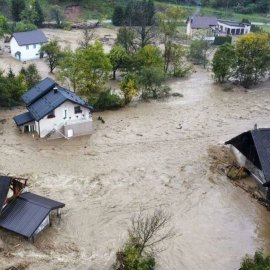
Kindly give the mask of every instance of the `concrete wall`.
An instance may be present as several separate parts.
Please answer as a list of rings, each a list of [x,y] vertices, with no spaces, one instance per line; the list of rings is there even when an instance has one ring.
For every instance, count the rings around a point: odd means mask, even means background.
[[[82,113],[75,114],[74,109],[74,107],[79,106],[69,101],[65,101],[62,105],[55,109],[54,113],[55,117],[53,118],[47,118],[47,116],[40,120],[39,123],[40,132],[39,136],[42,138],[44,137],[54,128],[62,132],[61,127],[62,129],[64,125],[66,125],[70,122],[74,123],[89,120],[93,121],[92,120],[92,116],[90,110],[81,106]],[[38,125],[36,122],[36,129],[39,134],[39,132]]]
[[[72,133],[72,137],[80,136],[85,135],[91,134],[93,130],[92,122],[93,121],[89,119],[88,121],[83,121],[79,123],[75,123],[73,124],[71,123],[64,126],[64,133],[66,137],[70,137],[69,133]]]
[[[28,45],[28,50],[26,45],[22,46],[19,46],[17,42],[13,36],[10,42],[11,54],[11,55],[18,60],[22,61],[26,61],[31,60],[38,59],[40,58],[40,54],[39,52],[42,44],[34,44]],[[19,60],[18,56],[15,56],[16,52],[19,52],[17,51],[21,52],[21,57]]]
[[[188,36],[192,36],[192,33],[191,22],[192,21],[188,20],[187,25],[186,33]]]

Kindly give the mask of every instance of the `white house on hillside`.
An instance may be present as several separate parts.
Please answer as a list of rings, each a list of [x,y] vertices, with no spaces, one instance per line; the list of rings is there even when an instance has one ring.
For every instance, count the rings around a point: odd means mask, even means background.
[[[93,129],[92,124],[92,116],[93,108],[90,106],[82,99],[74,93],[56,84],[56,82],[49,78],[46,78],[31,89],[22,96],[22,100],[25,104],[28,110],[28,112],[18,115],[13,118],[15,122],[22,132],[35,132],[42,138],[61,138],[59,137],[69,138],[74,136],[78,136],[91,134]]]
[[[251,29],[251,25],[247,23],[241,23],[230,21],[218,20],[218,29],[220,33],[223,33],[229,35],[240,35],[249,33]]]
[[[13,34],[10,41],[11,55],[15,58],[20,61],[25,61],[43,58],[44,54],[40,53],[40,49],[42,45],[48,42],[47,38],[43,32],[39,30],[32,30],[34,31],[23,32],[13,33]]]
[[[237,23],[239,22],[220,20],[216,18],[218,17],[199,16],[195,16],[193,17],[189,17],[187,21],[187,27],[186,32],[188,36],[194,36],[195,33],[202,30],[206,37],[212,37],[220,35],[239,35],[246,34],[250,32],[251,25],[247,23]]]

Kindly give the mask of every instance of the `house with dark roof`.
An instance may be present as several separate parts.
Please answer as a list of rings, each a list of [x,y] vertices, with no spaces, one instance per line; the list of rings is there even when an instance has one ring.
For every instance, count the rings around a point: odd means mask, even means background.
[[[201,16],[191,16],[193,17],[188,17],[187,22],[187,35],[189,36],[193,36],[196,31],[197,30],[201,30],[210,32],[210,34],[216,29],[218,25],[218,21],[217,17]]]
[[[46,78],[40,82],[24,94],[21,98],[26,105],[27,111],[13,118],[16,124],[23,133],[26,132],[36,133],[41,138],[59,138],[63,137],[67,139],[71,137],[91,134],[93,129],[92,122],[92,117],[93,107],[92,107],[80,97],[73,92],[60,86],[53,80],[49,78]]]
[[[44,33],[40,30],[34,30],[32,31],[13,33],[10,42],[11,55],[20,61],[25,61],[37,59],[42,58],[44,57],[43,53],[39,52],[42,45],[48,42],[47,38]]]
[[[263,128],[259,129],[255,128],[256,129],[242,133],[239,135],[224,143],[231,145],[231,149],[236,158],[238,164],[242,167],[246,168],[254,177],[258,183],[258,187],[265,197],[270,200],[270,128]]]
[[[188,36],[194,36],[194,34],[199,31],[198,30],[203,32],[205,37],[213,37],[216,35],[240,35],[249,33],[251,25],[247,23],[240,23],[232,21],[228,21],[217,19],[217,17],[201,16],[192,16],[187,19],[187,32],[186,32]]]
[[[60,216],[60,209],[66,205],[63,203],[40,196],[25,190],[26,184],[21,183],[18,179],[6,176],[0,176],[0,228],[16,233],[29,239],[33,239],[37,235],[46,228],[51,225],[53,212],[56,211],[59,218]],[[14,186],[21,188],[17,188],[15,193]]]

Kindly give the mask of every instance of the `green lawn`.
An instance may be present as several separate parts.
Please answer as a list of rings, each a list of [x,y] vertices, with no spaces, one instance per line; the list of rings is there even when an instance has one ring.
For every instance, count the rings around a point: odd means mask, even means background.
[[[207,7],[200,7],[184,5],[178,5],[184,7],[187,11],[187,16],[193,15],[196,11],[197,12],[202,15],[207,16],[215,16],[219,18],[220,19],[226,19],[231,20],[240,21],[244,18],[250,20],[248,21],[257,22],[270,23],[270,18],[268,18],[264,15],[258,14],[242,14],[236,13],[231,10],[227,10],[215,9]],[[156,2],[156,6],[161,9],[173,4],[167,4],[160,2]]]

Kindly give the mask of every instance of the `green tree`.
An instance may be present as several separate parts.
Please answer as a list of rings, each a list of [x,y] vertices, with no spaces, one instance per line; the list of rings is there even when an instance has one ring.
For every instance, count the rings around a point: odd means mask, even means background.
[[[174,6],[176,7],[171,7],[166,9],[165,12],[159,12],[157,15],[157,20],[160,33],[161,31],[162,37],[162,41],[164,45],[164,69],[166,73],[169,71],[169,67],[172,60],[172,54],[173,42],[177,34],[177,27],[181,24],[183,19],[186,15],[186,11],[182,8],[178,7]]]
[[[146,45],[138,51],[136,55],[137,66],[138,70],[140,67],[147,67],[152,66],[163,67],[163,60],[161,50],[156,47],[152,45]]]
[[[31,88],[38,83],[41,79],[41,77],[39,73],[35,64],[31,64],[26,68],[22,67],[21,71],[20,69],[20,74],[23,75],[27,88],[29,89]]]
[[[39,27],[43,25],[42,24],[44,20],[44,16],[43,11],[38,0],[28,0],[25,8],[22,12],[21,15],[21,19],[24,21],[34,24]]]
[[[115,45],[111,50],[109,54],[109,58],[112,65],[113,75],[113,80],[115,80],[116,76],[116,71],[120,68],[124,68],[128,60],[128,55],[126,51],[122,46],[118,45]]]
[[[265,258],[262,252],[263,251],[257,251],[254,256],[255,257],[251,258],[247,256],[242,260],[241,267],[240,269],[243,270],[270,270],[270,256],[266,256]]]
[[[58,27],[63,23],[64,16],[63,9],[58,5],[53,5],[52,7],[51,5],[50,12],[50,16],[53,21],[54,19]]]
[[[21,22],[17,22],[14,29],[14,32],[22,32],[36,30],[37,28],[37,26],[31,23],[22,21]]]
[[[266,75],[269,70],[270,64],[270,47],[269,43],[268,34],[262,33],[250,33],[239,38],[236,43],[236,56],[237,60],[236,64],[236,68],[234,76],[239,79],[240,83],[245,87],[249,87],[250,85],[258,83],[258,81]]]
[[[100,42],[96,41],[93,45],[89,45],[87,48],[79,50],[79,58],[78,56],[80,67],[79,65],[80,70],[80,74],[82,87],[81,86],[80,92],[88,97],[92,93],[97,93],[104,89],[104,85],[109,78],[109,73],[112,69],[112,66],[108,57],[105,53],[102,45]]]
[[[151,270],[155,269],[156,262],[155,255],[156,245],[167,240],[173,235],[172,230],[166,228],[171,218],[170,216],[166,214],[161,210],[157,210],[151,215],[147,215],[140,213],[132,218],[131,225],[128,231],[129,236],[127,241],[124,246],[116,255],[116,261],[112,268],[115,270]]]
[[[62,55],[61,49],[60,46],[56,40],[52,40],[54,41],[51,41],[46,44],[42,45],[40,52],[46,54],[47,56],[46,60],[50,69],[50,73],[53,73],[53,71],[56,67],[57,66]]]
[[[171,51],[170,56],[170,62],[171,68],[170,72],[172,76],[177,77],[184,77],[189,73],[192,68],[191,66],[186,63],[186,60],[187,50],[184,46],[177,44],[172,44],[170,51]]]
[[[59,71],[57,75],[58,79],[63,82],[66,81],[70,82],[72,88],[74,92],[77,92],[77,90],[81,90],[83,88],[83,84],[81,79],[82,77],[83,70],[81,66],[80,59],[81,54],[80,53],[77,49],[74,53],[71,49],[67,49],[63,52],[63,56],[60,60],[58,66]]]
[[[138,95],[139,89],[138,85],[137,76],[133,73],[128,73],[123,79],[121,82],[120,87],[121,90],[124,96],[124,98],[125,104],[129,104],[134,96]]]
[[[20,21],[21,17],[21,13],[25,8],[25,1],[23,0],[12,0],[11,3],[11,10],[12,16],[15,22],[16,22]]]
[[[9,32],[9,27],[7,22],[7,18],[3,16],[0,15],[0,38],[4,36],[4,34]]]
[[[0,106],[7,107],[11,107],[19,104],[21,95],[26,91],[26,85],[23,76],[19,75],[15,76],[15,75],[11,69],[10,69],[8,74],[6,77],[1,70],[0,75]]]
[[[164,87],[163,86],[164,81],[165,83],[166,76],[164,72],[163,67],[159,66],[145,66],[140,70],[139,75],[139,83],[141,87],[142,91],[142,98],[144,99],[155,98],[153,99],[161,98],[167,95],[168,95],[169,89],[170,88]]]
[[[122,6],[116,6],[113,13],[112,20],[113,25],[118,26],[120,26],[124,25],[125,21],[125,17],[124,10]]]
[[[190,51],[189,56],[192,61],[197,64],[203,64],[204,68],[205,68],[208,61],[207,56],[207,52],[210,47],[209,43],[207,41],[203,40],[193,40],[190,46]]]
[[[117,35],[116,44],[120,45],[125,48],[125,50],[129,53],[130,53],[136,50],[135,39],[135,34],[133,30],[129,28],[125,27],[121,27],[118,31]]]
[[[218,82],[223,83],[226,79],[232,75],[233,69],[235,67],[236,59],[236,55],[234,46],[228,43],[225,43],[218,48],[214,55],[212,62],[212,70],[216,79]]]

